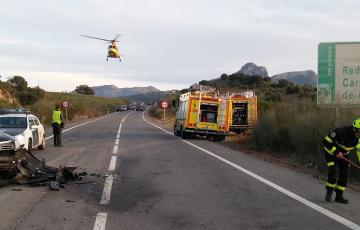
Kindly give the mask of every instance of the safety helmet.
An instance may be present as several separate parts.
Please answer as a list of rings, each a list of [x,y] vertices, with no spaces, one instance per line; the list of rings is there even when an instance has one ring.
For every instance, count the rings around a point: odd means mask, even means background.
[[[360,118],[359,118],[357,119],[356,119],[353,121],[352,126],[357,129],[360,129]]]

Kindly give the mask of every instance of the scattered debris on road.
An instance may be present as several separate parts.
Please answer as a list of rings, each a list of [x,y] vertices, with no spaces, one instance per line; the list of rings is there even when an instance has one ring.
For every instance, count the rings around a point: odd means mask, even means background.
[[[80,180],[83,178],[79,175],[87,175],[87,172],[76,172],[77,167],[71,167],[61,166],[58,168],[52,167],[45,164],[45,160],[40,160],[23,148],[19,150],[11,149],[6,149],[6,151],[1,151],[4,148],[0,148],[0,173],[1,177],[6,180],[1,182],[2,187],[11,184],[25,185],[36,186],[49,186],[50,190],[55,191],[59,191],[67,182],[76,180]]]

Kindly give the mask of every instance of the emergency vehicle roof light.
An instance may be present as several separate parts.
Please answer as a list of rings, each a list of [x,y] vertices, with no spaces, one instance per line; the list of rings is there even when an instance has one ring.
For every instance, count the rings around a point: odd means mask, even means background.
[[[22,108],[17,108],[19,109],[0,109],[0,115],[7,114],[30,114],[30,110]]]

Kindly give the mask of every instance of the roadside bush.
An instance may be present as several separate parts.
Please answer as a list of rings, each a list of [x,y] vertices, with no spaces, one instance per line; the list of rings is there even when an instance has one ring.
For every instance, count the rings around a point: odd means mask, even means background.
[[[149,114],[150,116],[155,118],[158,119],[162,119],[163,117],[163,109],[159,108],[161,107],[156,106],[152,106],[149,110]]]
[[[294,113],[288,105],[284,104],[274,104],[273,109],[269,109],[261,115],[260,119],[257,124],[253,131],[253,135],[252,142],[256,149],[281,153],[287,153],[293,151],[294,147],[292,142],[290,138],[290,131],[288,127],[290,122],[291,116]]]
[[[290,104],[280,103],[282,104],[274,104],[265,111],[260,114],[259,120],[253,132],[251,143],[255,149],[263,151],[280,156],[285,156],[290,158],[296,162],[300,163],[310,162],[315,163],[320,171],[324,171],[326,168],[322,148],[322,138],[326,135],[334,128],[344,126],[351,125],[352,120],[360,116],[360,109],[350,109],[346,108],[338,109],[338,116],[336,116],[336,110],[333,108],[319,109],[313,101],[309,100],[298,100],[294,103]],[[360,178],[360,173],[352,169],[351,177]],[[353,154],[352,158],[357,154]]]

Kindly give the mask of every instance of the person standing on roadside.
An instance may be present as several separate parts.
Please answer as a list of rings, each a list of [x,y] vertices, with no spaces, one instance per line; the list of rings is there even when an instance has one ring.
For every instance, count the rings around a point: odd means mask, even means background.
[[[360,162],[360,117],[352,122],[353,125],[334,129],[330,134],[324,137],[323,141],[325,158],[327,163],[328,169],[328,179],[326,185],[326,191],[325,200],[329,202],[332,201],[332,196],[334,190],[336,193],[335,202],[347,204],[348,200],[343,197],[343,194],[346,188],[347,184],[348,173],[349,163],[347,160],[349,152],[356,149],[357,155]],[[336,176],[336,168],[338,168],[338,176]]]
[[[61,140],[61,135],[62,129],[63,129],[65,124],[64,121],[63,114],[61,110],[59,105],[57,105],[56,104],[55,109],[52,114],[52,123],[54,139],[54,147],[62,147]]]

